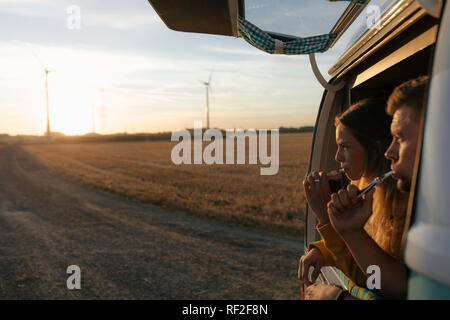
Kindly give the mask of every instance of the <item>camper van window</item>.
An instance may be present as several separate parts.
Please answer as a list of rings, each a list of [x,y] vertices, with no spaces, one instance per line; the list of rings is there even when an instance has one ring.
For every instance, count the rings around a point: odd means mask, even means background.
[[[348,1],[331,2],[327,1],[293,0],[284,0],[280,1],[270,0],[245,0],[245,16],[246,20],[250,21],[263,30],[300,37],[304,37],[329,33],[337,21],[349,5]]]
[[[341,46],[345,46],[345,50],[349,49],[349,48],[371,28],[377,28],[377,23],[380,19],[398,0],[372,0],[361,15],[358,17],[352,25],[346,32],[346,39],[341,39],[340,44]]]

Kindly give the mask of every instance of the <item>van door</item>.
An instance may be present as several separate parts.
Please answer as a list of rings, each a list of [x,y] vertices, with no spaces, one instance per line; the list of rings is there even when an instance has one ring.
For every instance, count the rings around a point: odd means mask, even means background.
[[[408,299],[450,299],[450,252],[448,248],[450,241],[450,216],[449,212],[450,204],[449,191],[450,172],[448,168],[450,161],[450,122],[450,92],[449,88],[450,78],[450,7],[447,2],[442,10],[441,21],[436,46],[424,123],[423,140],[421,156],[412,205],[412,224],[406,238],[405,261],[410,270],[408,285]]]

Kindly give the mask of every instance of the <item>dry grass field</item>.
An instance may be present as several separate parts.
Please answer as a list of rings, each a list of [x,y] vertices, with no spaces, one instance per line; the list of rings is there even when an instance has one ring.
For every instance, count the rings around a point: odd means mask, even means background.
[[[280,134],[280,166],[277,176],[260,176],[260,165],[176,165],[171,162],[171,151],[176,142],[164,141],[105,143],[55,144],[27,145],[26,150],[35,155],[48,165],[71,179],[133,199],[174,210],[179,210],[200,216],[257,228],[298,236],[303,235],[304,221],[305,199],[301,182],[307,170],[312,137],[312,133]]]

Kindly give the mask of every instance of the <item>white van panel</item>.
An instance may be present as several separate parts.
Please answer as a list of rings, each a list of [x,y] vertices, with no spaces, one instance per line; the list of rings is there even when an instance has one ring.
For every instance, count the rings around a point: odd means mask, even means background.
[[[436,281],[450,285],[450,186],[450,58],[450,20],[450,7],[447,3],[440,28],[436,50],[428,98],[428,106],[425,120],[422,152],[420,168],[420,177],[416,191],[415,220],[408,234],[405,249],[405,260],[409,268]]]
[[[410,230],[408,236],[406,254],[405,259],[408,266],[415,271],[439,282],[450,285],[450,273],[447,271],[450,270],[450,252],[448,248],[450,244],[450,228],[438,226],[431,223],[416,223]]]

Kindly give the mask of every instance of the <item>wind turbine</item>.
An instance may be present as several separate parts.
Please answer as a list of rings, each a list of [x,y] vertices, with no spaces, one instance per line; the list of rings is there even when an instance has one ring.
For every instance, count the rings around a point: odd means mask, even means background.
[[[105,120],[107,116],[106,113],[106,107],[104,101],[105,88],[100,88],[101,98],[101,103],[99,107],[100,111],[99,114],[101,121],[101,132],[104,133],[105,133]]]
[[[209,104],[209,93],[210,89],[212,93],[212,91],[211,86],[210,86],[212,78],[212,74],[213,72],[211,70],[210,75],[208,81],[202,81],[205,86],[206,92],[206,116],[207,122],[206,129],[209,129],[210,127],[210,121]]]
[[[48,70],[33,50],[31,50],[32,53],[38,61],[43,69],[45,73],[45,79],[46,99],[46,116],[47,120],[46,131],[46,135],[49,140],[51,139],[50,121],[49,112],[49,105],[48,86],[48,75],[51,70]]]
[[[46,134],[48,139],[51,139],[50,121],[49,112],[49,106],[48,87],[48,73],[51,72],[51,71],[44,67],[45,74],[46,78],[45,78],[46,96],[46,115],[47,121],[46,130],[47,128]]]

